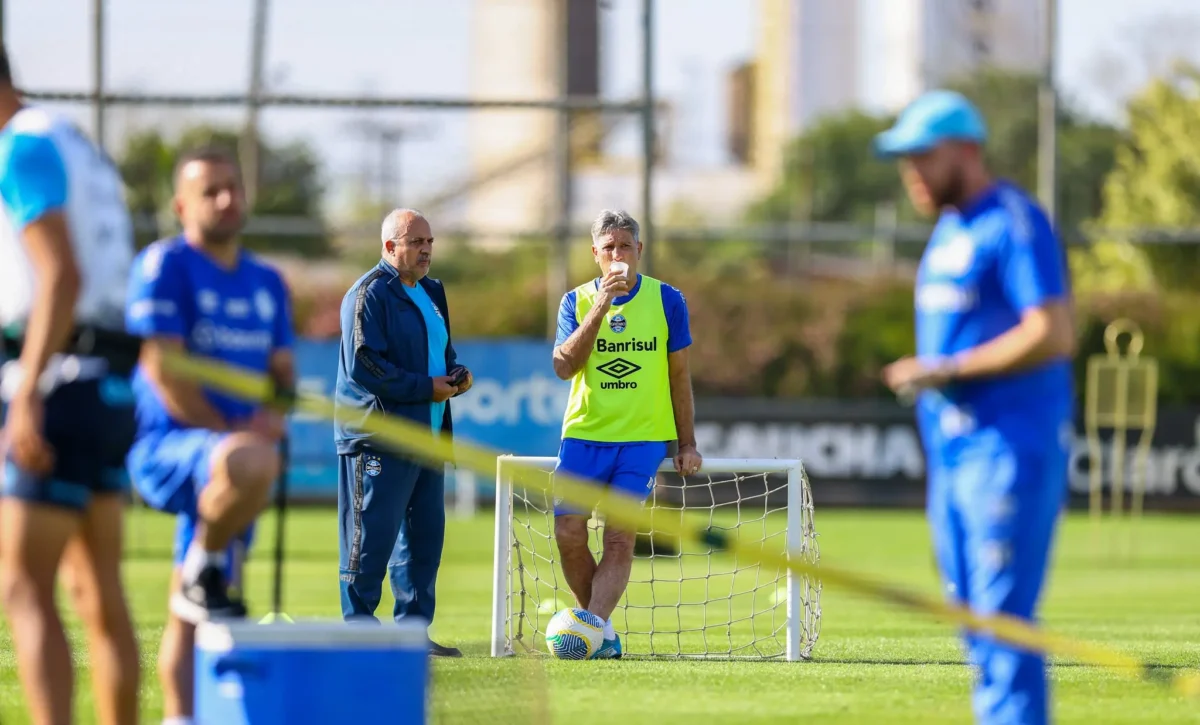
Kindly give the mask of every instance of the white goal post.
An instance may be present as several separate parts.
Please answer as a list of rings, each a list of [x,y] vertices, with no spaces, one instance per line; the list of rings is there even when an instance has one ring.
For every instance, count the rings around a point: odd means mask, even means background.
[[[630,585],[611,617],[627,657],[808,660],[820,633],[820,580],[724,552],[693,542],[667,542],[640,529]],[[710,527],[776,555],[797,553],[810,565],[819,562],[811,488],[802,462],[797,459],[704,459],[702,471],[685,479],[675,473],[671,459],[665,459],[645,504],[651,517],[708,516]],[[554,536],[552,495],[544,489],[513,482],[513,464],[545,471],[548,483],[556,461],[552,457],[502,456],[497,458],[491,655],[498,658],[519,653],[545,653],[544,629],[552,614],[576,603],[562,575]],[[589,524],[589,545],[597,559],[602,551],[603,520],[594,512]]]

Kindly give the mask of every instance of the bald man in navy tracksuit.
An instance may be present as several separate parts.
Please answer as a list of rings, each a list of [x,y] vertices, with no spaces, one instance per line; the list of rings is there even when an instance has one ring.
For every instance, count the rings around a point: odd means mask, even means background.
[[[393,616],[397,622],[410,615],[431,622],[434,615],[436,577],[442,553],[445,524],[443,471],[425,467],[378,444],[360,428],[363,417],[371,411],[404,417],[446,435],[453,433],[449,399],[469,389],[472,375],[458,363],[450,338],[448,306],[442,283],[427,277],[434,239],[429,224],[418,211],[399,209],[389,214],[382,227],[382,261],[350,287],[341,304],[341,340],[336,390],[336,442],[339,458],[340,591],[344,619],[374,621],[385,573],[389,575],[395,600]],[[432,655],[461,657],[458,649],[431,643]]]

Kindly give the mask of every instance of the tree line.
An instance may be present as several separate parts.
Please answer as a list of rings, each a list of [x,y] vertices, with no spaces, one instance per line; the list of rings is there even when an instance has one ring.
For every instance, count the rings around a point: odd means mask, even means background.
[[[1144,228],[1200,229],[1200,100],[1200,70],[1183,65],[1154,80],[1126,103],[1124,122],[1115,125],[1090,117],[1066,98],[1058,110],[1058,222],[1064,238],[1072,241],[1069,258],[1081,324],[1080,375],[1089,354],[1103,352],[1103,325],[1120,316],[1135,318],[1147,334],[1146,354],[1160,358],[1163,399],[1200,402],[1200,377],[1192,374],[1200,360],[1200,295],[1193,291],[1200,276],[1200,244],[1135,244],[1125,237]],[[658,241],[657,274],[683,289],[693,313],[696,385],[701,394],[843,397],[881,396],[878,367],[912,349],[910,278],[824,278],[778,264],[779,250],[768,244],[731,240],[720,244],[676,242],[664,236]],[[895,166],[872,158],[871,139],[895,119],[856,111],[822,119],[786,146],[784,170],[777,185],[745,211],[744,224],[759,227],[802,223],[873,223],[881,206],[894,209],[899,223],[921,222],[904,195]],[[544,336],[547,326],[544,252],[534,240],[518,252],[457,254],[470,240],[445,240],[436,272],[449,281],[457,336]],[[988,155],[993,171],[1030,189],[1037,188],[1037,77],[992,70],[972,75],[951,84],[978,104],[990,123]],[[181,150],[204,142],[236,152],[239,138],[235,131],[204,124],[169,140],[155,130],[131,135],[118,159],[128,185],[132,211],[159,224],[139,236],[142,244],[169,232],[170,172]],[[253,214],[322,218],[325,188],[316,154],[303,144],[264,144],[260,148],[262,172]],[[297,289],[301,331],[316,335],[335,334],[327,308],[338,301],[337,290]],[[248,234],[248,247],[320,258],[333,252],[330,234],[288,236]],[[573,280],[587,274],[589,258],[572,262]],[[510,295],[531,302],[496,305],[497,297]]]

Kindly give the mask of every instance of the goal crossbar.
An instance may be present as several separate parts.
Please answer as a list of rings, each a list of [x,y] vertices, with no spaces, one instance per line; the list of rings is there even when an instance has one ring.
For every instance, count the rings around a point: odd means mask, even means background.
[[[503,657],[515,654],[512,644],[515,636],[512,610],[514,595],[512,585],[514,550],[521,545],[514,536],[514,491],[512,467],[541,469],[550,475],[557,463],[554,457],[504,455],[497,457],[491,652],[492,657]],[[697,477],[716,474],[750,474],[754,476],[786,475],[786,531],[784,535],[787,552],[804,552],[814,564],[818,555],[812,523],[812,497],[803,463],[798,459],[758,458],[728,459],[705,459]],[[786,572],[786,612],[784,657],[789,661],[808,659],[816,640],[820,617],[819,597],[821,585],[810,582],[789,568]],[[676,475],[673,460],[667,457],[659,466],[658,473]],[[683,479],[681,490],[687,487],[687,479]]]

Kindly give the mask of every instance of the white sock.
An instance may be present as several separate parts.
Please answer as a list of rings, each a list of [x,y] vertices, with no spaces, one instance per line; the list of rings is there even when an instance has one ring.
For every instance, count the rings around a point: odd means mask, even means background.
[[[170,718],[164,718],[161,725],[194,725],[194,720],[190,717],[174,717]]]
[[[225,567],[227,563],[227,555],[225,551],[211,552],[206,551],[197,543],[191,543],[184,559],[181,570],[181,574],[184,581],[194,581],[205,567],[210,565]]]
[[[610,619],[605,622],[604,633],[603,635],[606,640],[610,640],[615,639],[616,636],[614,628],[612,624],[611,619]]]

